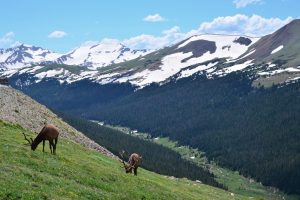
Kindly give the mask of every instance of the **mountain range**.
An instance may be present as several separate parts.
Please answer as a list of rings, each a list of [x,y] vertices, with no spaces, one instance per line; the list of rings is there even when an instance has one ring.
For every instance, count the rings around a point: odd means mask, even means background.
[[[12,48],[4,49],[0,49],[0,71],[6,75],[12,75],[16,73],[22,74],[23,73],[34,73],[41,70],[43,73],[36,76],[39,77],[45,75],[48,77],[56,76],[63,72],[69,75],[67,71],[61,71],[60,69],[49,71],[45,66],[53,64],[59,64],[72,66],[73,65],[80,66],[80,71],[88,74],[100,68],[113,64],[122,62],[139,57],[148,53],[150,50],[132,50],[119,43],[106,42],[90,45],[86,44],[77,48],[66,54],[60,54],[42,48],[24,44]]]
[[[11,86],[21,90],[41,103],[53,109],[82,117],[91,120],[103,121],[113,125],[120,125],[148,133],[153,137],[168,137],[182,145],[187,145],[205,152],[209,159],[233,170],[237,170],[243,175],[252,177],[266,185],[274,186],[286,192],[300,194],[300,156],[299,121],[300,106],[299,99],[300,81],[300,19],[293,21],[271,34],[258,38],[243,36],[207,34],[193,36],[173,45],[157,50],[129,50],[121,44],[116,44],[112,47],[101,44],[95,46],[81,47],[65,55],[58,55],[42,49],[25,45],[1,51],[0,74],[9,77]]]
[[[259,38],[243,36],[219,35],[208,34],[193,36],[171,46],[158,50],[133,50],[119,43],[113,42],[106,42],[90,45],[84,45],[64,55],[55,53],[42,48],[23,44],[14,48],[4,49],[0,49],[0,72],[2,75],[11,76],[15,74],[29,74],[36,78],[34,82],[38,82],[45,78],[54,78],[60,81],[60,83],[69,83],[78,81],[84,79],[89,79],[100,84],[129,82],[133,85],[140,87],[144,87],[152,83],[163,83],[174,77],[178,79],[190,76],[196,73],[205,73],[208,78],[224,76],[229,73],[237,71],[251,71],[256,78],[253,84],[257,85],[260,84],[267,86],[280,83],[293,81],[299,78],[300,68],[300,60],[296,52],[300,49],[298,36],[300,20],[295,20],[272,34]]]

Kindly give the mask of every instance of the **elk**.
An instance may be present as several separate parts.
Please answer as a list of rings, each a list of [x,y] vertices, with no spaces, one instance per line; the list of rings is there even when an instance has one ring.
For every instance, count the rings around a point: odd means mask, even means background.
[[[46,124],[34,140],[31,137],[30,140],[26,137],[25,133],[22,133],[28,142],[31,147],[31,148],[34,152],[35,150],[39,144],[40,143],[43,141],[43,151],[44,153],[45,140],[48,140],[49,142],[49,143],[51,154],[56,154],[56,147],[59,133],[57,128],[53,125],[49,124],[47,126]]]
[[[124,160],[123,156],[124,152],[123,150],[122,153],[119,153],[122,159],[121,160],[122,164],[123,163],[125,170],[126,173],[132,173],[132,169],[134,171],[134,175],[137,176],[137,170],[140,164],[142,157],[136,153],[132,153],[130,157],[129,158],[128,163],[125,163]]]

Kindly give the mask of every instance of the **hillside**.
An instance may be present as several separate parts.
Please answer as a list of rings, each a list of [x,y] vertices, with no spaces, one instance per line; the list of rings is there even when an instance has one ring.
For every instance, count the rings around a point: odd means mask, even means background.
[[[56,156],[50,155],[48,149],[44,154],[40,145],[36,151],[31,151],[29,147],[20,133],[26,131],[18,125],[9,124],[0,120],[0,155],[1,159],[0,166],[1,175],[0,184],[0,199],[38,199],[42,198],[47,199],[217,199],[249,199],[249,197],[232,194],[223,190],[183,179],[162,176],[139,168],[137,177],[127,174],[120,168],[121,164],[118,161],[92,150],[87,149],[67,139],[63,138],[59,140]]]
[[[19,124],[25,128],[34,132],[39,133],[45,122],[46,123],[55,124],[58,128],[62,137],[67,138],[85,146],[91,149],[95,149],[107,155],[114,157],[114,155],[106,149],[100,146],[96,143],[88,138],[83,134],[78,131],[61,120],[52,112],[44,106],[38,103],[29,97],[18,91],[9,87],[3,86],[0,85],[0,119],[13,123]]]
[[[168,137],[182,145],[187,145],[205,152],[209,159],[217,161],[221,165],[240,171],[243,175],[252,177],[266,185],[277,187],[289,193],[300,193],[299,183],[300,179],[299,169],[300,165],[299,154],[300,150],[299,127],[300,110],[299,103],[299,83],[292,84],[281,87],[263,88],[257,89],[251,87],[251,80],[246,76],[240,73],[213,80],[208,79],[202,76],[196,76],[169,83],[162,86],[153,85],[144,89],[108,104],[100,104],[89,109],[79,110],[73,110],[74,113],[81,114],[87,118],[105,122],[109,124],[126,126],[144,132],[150,133],[152,137]]]
[[[153,138],[148,134],[144,132],[137,132],[137,130],[131,130],[125,127],[118,127],[96,122],[91,122],[73,117],[64,115],[61,115],[65,121],[83,132],[88,136],[107,148],[112,152],[116,152],[120,149],[123,149],[128,152],[135,151],[144,156],[143,157],[142,167],[160,174],[170,174],[176,177],[187,177],[191,180],[199,180],[203,183],[211,185],[215,182],[209,182],[204,178],[208,175],[203,174],[198,177],[196,175],[204,169],[208,170],[218,182],[218,187],[222,186],[232,193],[259,198],[266,200],[272,200],[285,198],[286,199],[297,199],[297,197],[293,198],[293,195],[288,195],[273,187],[267,187],[251,178],[242,176],[238,171],[234,171],[221,167],[215,163],[208,160],[204,152],[185,146],[181,146],[176,143],[164,138],[159,137]],[[179,154],[180,160],[174,158],[174,154]],[[186,174],[185,168],[189,172]],[[166,166],[168,170],[164,171]],[[185,164],[189,162],[189,166]],[[198,173],[194,173],[196,169]]]
[[[162,136],[167,137],[181,145],[188,145],[193,148],[197,148],[206,153],[207,157],[221,165],[255,179],[267,186],[274,186],[288,193],[300,194],[299,125],[300,114],[299,99],[299,36],[298,32],[300,25],[299,20],[295,20],[271,34],[258,39],[234,36],[214,35],[200,35],[191,37],[174,45],[148,54],[140,58],[121,63],[110,65],[102,68],[94,74],[82,72],[81,66],[51,65],[41,66],[29,66],[35,70],[23,71],[15,74],[8,78],[12,86],[21,90],[33,98],[55,110],[75,114],[87,119],[107,122],[113,125],[121,125],[149,133],[153,137]],[[70,76],[64,70],[73,70],[76,75]],[[68,82],[70,77],[75,78]]]

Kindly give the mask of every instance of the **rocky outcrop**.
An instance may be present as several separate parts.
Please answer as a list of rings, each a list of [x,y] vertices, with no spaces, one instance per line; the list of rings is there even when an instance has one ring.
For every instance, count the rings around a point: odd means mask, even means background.
[[[38,103],[32,99],[21,92],[7,86],[0,85],[0,119],[9,122],[21,125],[23,127],[36,133],[39,133],[45,123],[54,124],[59,130],[61,136],[75,142],[80,144],[90,149],[93,149],[106,155],[114,158],[118,158],[106,149],[87,137],[82,133],[78,131],[63,121],[59,118],[52,112],[44,106]]]
[[[9,83],[7,78],[5,77],[0,77],[0,85],[8,85]]]

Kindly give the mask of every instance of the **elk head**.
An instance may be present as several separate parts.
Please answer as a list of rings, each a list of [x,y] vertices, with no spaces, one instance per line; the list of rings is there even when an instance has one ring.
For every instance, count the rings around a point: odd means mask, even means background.
[[[33,147],[32,143],[33,145],[33,139],[32,138],[28,139],[23,131],[22,135],[23,134],[25,139],[28,143],[28,145],[30,145],[32,150],[34,150]]]
[[[131,167],[129,163],[128,165],[128,163],[124,161],[124,155],[125,151],[123,149],[121,153],[120,151],[119,154],[121,158],[120,162],[122,162],[124,168],[126,173],[131,173],[132,171],[132,165]]]

